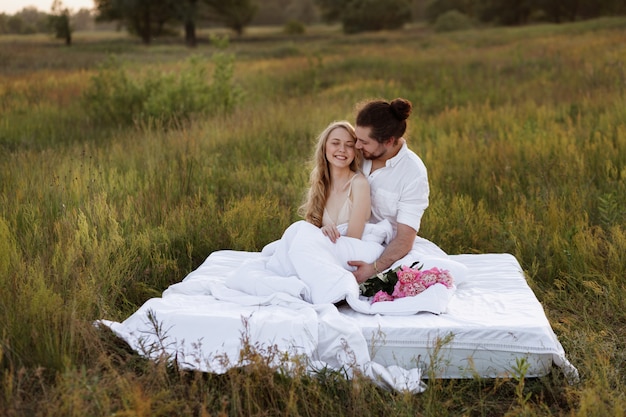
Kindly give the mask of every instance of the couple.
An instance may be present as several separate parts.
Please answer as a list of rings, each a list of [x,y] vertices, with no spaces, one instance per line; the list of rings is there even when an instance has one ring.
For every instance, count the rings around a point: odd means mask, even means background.
[[[359,110],[356,119],[356,129],[347,121],[333,122],[318,137],[307,198],[300,211],[305,219],[291,225],[284,233],[281,239],[266,246],[261,253],[268,257],[266,268],[281,276],[295,275],[309,285],[311,291],[303,297],[313,303],[338,302],[362,282],[392,267],[406,265],[429,258],[446,261],[447,255],[436,245],[417,236],[422,216],[428,205],[429,188],[426,169],[420,158],[408,148],[404,135],[412,108],[411,102],[401,97],[390,101],[375,100],[364,103]]]

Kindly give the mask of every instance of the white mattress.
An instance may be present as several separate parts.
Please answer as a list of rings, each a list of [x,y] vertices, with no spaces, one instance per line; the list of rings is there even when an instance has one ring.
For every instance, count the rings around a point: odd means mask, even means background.
[[[163,353],[176,358],[183,366],[209,372],[224,372],[227,368],[219,355],[225,355],[236,362],[239,352],[244,317],[248,322],[252,344],[271,344],[339,367],[346,363],[342,341],[348,341],[363,369],[371,370],[373,380],[379,380],[381,375],[388,377],[390,387],[404,389],[401,379],[413,374],[412,383],[423,377],[449,378],[498,377],[512,374],[520,359],[525,359],[528,365],[525,377],[541,376],[548,373],[553,365],[559,366],[569,378],[577,379],[577,371],[567,360],[563,349],[552,329],[541,305],[528,285],[517,259],[508,254],[454,255],[452,259],[467,266],[470,270],[467,278],[458,284],[444,314],[419,313],[408,316],[359,314],[346,305],[337,309],[331,304],[312,305],[289,295],[272,292],[262,297],[251,297],[229,289],[224,284],[228,276],[239,266],[262,259],[261,253],[226,251],[213,252],[200,267],[164,292],[162,297],[149,300],[123,323],[100,320],[140,353],[156,358]],[[168,333],[167,344],[154,333],[150,318],[153,314]],[[158,346],[156,350],[146,351],[145,346]],[[411,388],[415,393],[423,388]],[[248,280],[256,278],[248,273]]]
[[[410,316],[388,316],[359,314],[345,305],[340,308],[341,313],[354,319],[360,327],[368,343],[373,361],[386,365],[399,365],[403,367],[421,367],[424,371],[424,377],[451,378],[471,378],[477,376],[489,378],[511,375],[521,359],[525,359],[529,367],[525,375],[529,377],[542,376],[548,373],[554,364],[562,367],[568,376],[574,376],[577,372],[566,359],[564,351],[549,323],[542,306],[527,283],[523,272],[517,260],[510,254],[451,255],[451,258],[468,266],[470,271],[467,280],[459,284],[445,314],[438,315],[423,313]]]

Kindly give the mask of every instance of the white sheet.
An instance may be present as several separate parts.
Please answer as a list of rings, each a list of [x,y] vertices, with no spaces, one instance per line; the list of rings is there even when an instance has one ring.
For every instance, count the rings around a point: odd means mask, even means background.
[[[392,364],[385,366],[370,360],[368,344],[355,320],[340,314],[332,303],[313,304],[302,298],[302,294],[312,293],[300,279],[269,274],[265,266],[269,258],[260,253],[220,251],[211,254],[199,268],[191,273],[180,283],[170,286],[161,297],[148,300],[139,310],[121,323],[104,320],[98,322],[109,327],[139,353],[154,359],[163,358],[176,359],[182,368],[219,373],[223,373],[232,367],[246,365],[246,358],[240,358],[243,341],[260,352],[274,351],[287,352],[293,358],[304,358],[311,372],[326,367],[336,370],[343,370],[349,376],[358,371],[384,388],[416,393],[424,390],[420,368],[403,368]],[[282,355],[277,355],[272,366],[282,366]]]
[[[268,248],[264,253],[220,251],[211,254],[199,268],[189,274],[183,281],[168,288],[161,297],[149,300],[136,312],[121,323],[101,320],[140,353],[153,358],[165,356],[176,359],[183,368],[220,373],[234,366],[244,365],[239,356],[243,339],[262,350],[271,348],[307,359],[311,370],[324,366],[363,373],[381,386],[401,391],[422,392],[425,388],[422,378],[437,341],[452,333],[452,339],[442,348],[443,362],[438,367],[437,377],[492,377],[510,373],[517,359],[524,358],[532,365],[527,376],[544,375],[553,363],[561,367],[568,376],[577,376],[549,324],[541,306],[527,284],[515,258],[507,254],[450,256],[451,265],[460,264],[469,272],[445,301],[445,314],[384,315],[370,311],[358,312],[350,307],[336,308],[332,303],[337,293],[318,294],[328,302],[313,304],[306,300],[312,295],[311,286],[326,285],[319,266],[311,264],[311,282],[267,273],[266,264],[276,249]],[[353,286],[344,283],[333,288],[341,292]]]
[[[435,376],[439,378],[470,378],[476,376],[490,378],[513,374],[518,360],[524,359],[529,366],[525,376],[532,377],[547,375],[553,365],[560,367],[570,381],[578,380],[578,372],[566,358],[564,350],[553,331],[540,303],[527,283],[523,272],[517,260],[511,254],[482,254],[478,255],[451,255],[452,259],[466,265],[469,272],[466,280],[459,283],[445,314],[437,315],[422,313],[411,316],[398,317],[365,315],[357,313],[348,308],[340,308],[341,313],[356,320],[368,342],[373,360],[380,363],[427,369],[434,364]],[[435,346],[444,340],[448,341],[441,345],[436,358],[432,357],[436,350]]]
[[[391,236],[392,228],[388,221],[367,225],[362,240],[342,236],[334,243],[321,233],[320,229],[304,221],[300,221],[291,225],[284,233],[281,239],[266,246],[262,252],[263,258],[257,262],[244,264],[228,277],[226,283],[228,287],[253,295],[263,295],[271,293],[286,292],[314,304],[335,303],[345,299],[353,310],[366,314],[380,314],[409,315],[424,311],[437,314],[444,312],[456,287],[448,288],[442,285],[433,285],[417,296],[405,298],[391,302],[382,302],[371,304],[368,298],[360,296],[357,282],[351,272],[352,268],[346,263],[350,260],[360,260],[372,263],[379,257],[385,247],[380,244]],[[434,266],[449,270],[457,282],[465,279],[466,269],[463,265],[451,260],[447,256],[417,255],[412,253],[412,260],[402,260],[409,265],[418,260],[427,268]]]

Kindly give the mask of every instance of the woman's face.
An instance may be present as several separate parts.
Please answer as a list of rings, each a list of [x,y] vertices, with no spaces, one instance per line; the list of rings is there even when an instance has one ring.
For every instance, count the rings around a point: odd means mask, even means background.
[[[338,167],[349,167],[355,157],[355,140],[345,128],[335,128],[329,135],[326,141],[326,150],[325,155],[329,164]]]

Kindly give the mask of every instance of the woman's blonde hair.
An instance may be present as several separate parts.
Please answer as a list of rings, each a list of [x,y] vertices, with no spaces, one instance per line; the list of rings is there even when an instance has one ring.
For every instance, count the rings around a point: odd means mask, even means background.
[[[318,227],[322,226],[323,213],[330,188],[330,173],[329,164],[326,158],[326,143],[332,132],[336,129],[341,128],[346,130],[356,142],[356,136],[354,128],[349,122],[344,120],[332,122],[322,131],[317,140],[312,160],[309,162],[312,168],[309,179],[309,187],[304,204],[300,207],[299,212],[305,220],[313,224]],[[355,172],[361,170],[362,156],[360,152],[356,151],[354,159],[350,165],[350,169]]]

